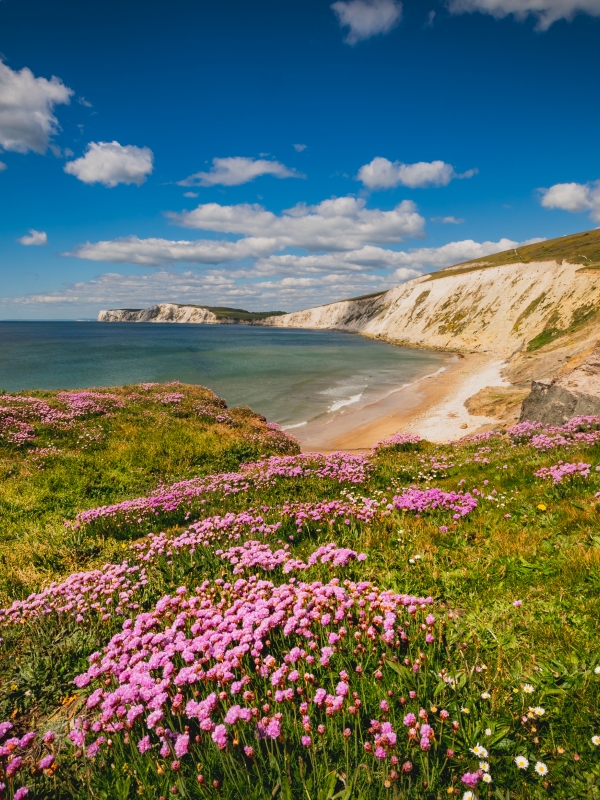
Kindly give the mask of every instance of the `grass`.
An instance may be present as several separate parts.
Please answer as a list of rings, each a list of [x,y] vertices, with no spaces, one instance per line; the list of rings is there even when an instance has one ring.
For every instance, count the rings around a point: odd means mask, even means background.
[[[566,261],[573,264],[582,264],[586,269],[590,264],[594,269],[600,261],[600,231],[596,229],[581,233],[557,238],[534,244],[523,246],[446,268],[430,275],[427,280],[434,280],[475,271],[492,267],[515,263],[525,263],[547,261]]]
[[[106,433],[88,447],[77,422],[61,435],[37,428],[38,441],[3,447],[3,556],[8,564],[3,591],[14,598],[73,571],[126,561],[146,568],[148,582],[131,593],[137,609],[103,614],[89,611],[79,623],[70,614],[53,612],[3,626],[0,653],[0,719],[10,719],[18,732],[56,730],[56,768],[27,774],[31,798],[158,798],[176,794],[191,798],[304,798],[308,800],[398,798],[425,800],[464,795],[509,800],[600,798],[600,750],[591,739],[600,733],[599,537],[598,533],[600,442],[593,423],[578,439],[565,432],[562,444],[550,431],[537,450],[529,434],[491,436],[451,445],[401,441],[380,447],[371,457],[286,458],[242,469],[242,478],[219,479],[211,489],[167,506],[118,511],[75,523],[77,512],[152,492],[158,484],[235,468],[263,453],[294,452],[294,444],[246,410],[228,410],[232,422],[215,422],[221,406],[198,386],[148,389],[151,399],[134,386],[115,391],[126,407],[82,421],[83,428],[101,425]],[[194,636],[185,620],[187,596],[206,597],[205,608],[233,608],[235,592],[250,593],[253,573],[264,581],[259,602],[267,603],[272,593],[299,591],[308,614],[321,603],[319,587],[337,577],[347,603],[342,640],[328,638],[341,624],[310,616],[317,656],[333,640],[331,663],[286,662],[312,675],[293,701],[275,700],[276,681],[247,655],[236,668],[251,695],[230,697],[228,680],[217,686],[216,722],[232,703],[259,708],[259,716],[271,720],[276,708],[281,712],[279,736],[256,739],[249,724],[227,726],[227,743],[221,750],[184,707],[214,691],[211,677],[172,689],[161,725],[174,733],[172,740],[138,721],[110,734],[94,758],[85,758],[67,734],[98,719],[99,708],[86,709],[86,698],[98,687],[109,693],[128,681],[110,676],[76,688],[73,679],[88,668],[87,658],[121,630],[123,616],[154,613],[153,634],[172,625],[178,636]],[[317,547],[330,543],[368,557],[337,567],[319,561],[307,570],[287,573],[260,560],[247,569],[227,549],[253,540],[306,562]],[[478,505],[458,520],[449,509],[402,511],[394,500],[410,491],[470,492]],[[391,603],[378,590],[432,598],[432,604],[406,614],[406,640],[381,642],[383,618]],[[342,673],[360,701],[331,714],[308,702],[310,744],[299,741],[306,733],[297,704],[321,685],[334,697]],[[280,665],[293,646],[307,649],[312,638],[279,629],[286,604],[273,600],[271,633],[262,635],[262,659],[269,652]],[[590,464],[591,469],[554,483],[534,473],[562,461]],[[432,726],[431,742],[423,749],[402,720],[408,711]],[[64,451],[37,470],[30,451],[52,441]],[[195,547],[176,540],[192,521],[215,518],[202,526]],[[398,742],[384,741],[384,757],[374,755],[385,721],[392,723]],[[175,737],[190,733],[189,753],[174,757]],[[147,732],[153,748],[143,755],[135,744]],[[155,397],[176,392],[184,397],[167,406]],[[172,596],[172,611],[155,605],[164,594]],[[479,762],[488,762],[492,782],[485,784]],[[514,763],[517,756],[526,756],[531,765],[524,771]],[[477,786],[471,789],[462,777],[475,773]],[[479,744],[489,755],[479,758],[472,751]],[[548,775],[535,774],[535,763],[544,764]],[[354,603],[363,591],[371,599]],[[449,709],[447,724],[439,710]],[[197,411],[210,406],[213,416]]]

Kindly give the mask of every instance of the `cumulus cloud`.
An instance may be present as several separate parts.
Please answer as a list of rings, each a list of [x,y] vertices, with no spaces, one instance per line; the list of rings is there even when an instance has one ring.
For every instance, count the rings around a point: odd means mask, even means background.
[[[271,175],[278,178],[300,178],[305,177],[294,170],[275,160],[257,159],[242,157],[230,157],[226,158],[212,158],[212,168],[207,172],[198,172],[177,183],[182,186],[194,186],[199,185],[207,187],[217,185],[231,186],[245,184],[262,175]]]
[[[153,169],[153,154],[151,148],[131,145],[122,146],[116,141],[111,142],[90,142],[87,147],[85,155],[73,161],[67,163],[64,168],[65,172],[74,176],[83,182],[89,184],[100,183],[109,188],[113,188],[120,183],[142,185]]]
[[[266,238],[247,237],[236,242],[208,240],[188,241],[184,240],[174,241],[157,238],[141,239],[135,236],[121,238],[80,245],[71,252],[63,254],[93,261],[134,264],[151,267],[181,262],[213,265],[250,258],[265,256],[273,252],[277,246],[275,240]]]
[[[296,151],[299,152],[300,152],[304,151],[307,147],[307,145],[305,144],[294,144],[293,146]]]
[[[173,222],[184,227],[243,235],[274,238],[277,247],[301,247],[310,250],[350,250],[365,244],[384,244],[400,242],[404,236],[415,237],[422,236],[424,221],[412,201],[405,200],[389,211],[367,209],[363,198],[343,197],[323,201],[315,205],[299,204],[277,215],[256,204],[244,204],[225,206],[215,203],[203,204],[191,211],[168,214]]]
[[[47,245],[48,241],[46,232],[38,231],[30,229],[28,234],[16,240],[23,245],[28,246],[34,246]]]
[[[51,137],[56,134],[59,128],[58,121],[54,115],[54,106],[61,104],[69,104],[73,91],[54,75],[50,80],[35,77],[31,70],[25,67],[19,71],[14,71],[0,60],[0,146],[6,150],[22,153],[32,151],[42,154],[46,152]]]
[[[241,281],[238,276],[220,271],[197,272],[160,269],[144,275],[125,275],[117,273],[105,273],[91,280],[67,285],[58,291],[31,294],[0,300],[6,306],[34,306],[69,310],[77,308],[80,314],[82,308],[94,315],[100,308],[131,307],[146,307],[161,302],[168,302],[219,305],[260,309],[296,309],[378,290],[386,285],[380,276],[327,274],[316,277],[291,276],[276,280]]]
[[[479,242],[470,239],[453,242],[434,248],[417,248],[406,251],[399,251],[372,246],[366,246],[359,249],[343,253],[329,253],[322,255],[299,256],[295,255],[274,255],[256,262],[254,269],[258,274],[316,274],[324,271],[333,272],[358,272],[368,270],[395,270],[394,276],[401,280],[407,280],[423,273],[426,269],[435,270],[455,264],[489,255],[516,247],[521,243],[505,238],[495,242],[491,241]],[[526,242],[526,244],[542,240],[536,239]]]
[[[456,14],[463,13],[480,12],[489,14],[498,19],[513,14],[517,20],[522,21],[531,15],[537,18],[536,29],[544,32],[555,22],[561,19],[571,20],[577,13],[584,13],[594,16],[600,16],[600,0],[449,0],[448,5],[450,12]]]
[[[398,161],[392,162],[382,157],[375,157],[371,162],[362,166],[358,171],[357,178],[368,188],[373,190],[394,188],[401,185],[411,188],[421,188],[447,186],[454,178],[462,179],[469,178],[477,173],[477,169],[471,169],[461,174],[457,173],[452,165],[439,160],[406,164]]]
[[[341,27],[348,27],[349,31],[344,41],[348,44],[353,45],[362,40],[368,39],[376,35],[387,33],[399,24],[402,18],[402,3],[397,0],[339,0],[331,5],[338,18],[339,23]]]
[[[542,194],[541,201],[542,206],[551,209],[561,209],[573,213],[590,212],[590,219],[600,223],[600,180],[583,184],[573,182],[556,184],[547,189],[541,190]]]

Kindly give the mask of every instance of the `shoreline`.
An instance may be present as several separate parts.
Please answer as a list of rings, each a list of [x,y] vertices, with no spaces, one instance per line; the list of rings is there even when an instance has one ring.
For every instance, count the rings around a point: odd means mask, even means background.
[[[455,440],[496,422],[495,418],[470,415],[464,405],[465,400],[487,386],[503,386],[510,385],[500,375],[504,362],[485,354],[457,354],[448,356],[448,360],[440,370],[392,392],[384,398],[354,411],[345,411],[326,421],[315,420],[294,433],[301,444],[302,452],[366,451],[376,443],[400,431],[413,433],[431,441],[439,442]]]

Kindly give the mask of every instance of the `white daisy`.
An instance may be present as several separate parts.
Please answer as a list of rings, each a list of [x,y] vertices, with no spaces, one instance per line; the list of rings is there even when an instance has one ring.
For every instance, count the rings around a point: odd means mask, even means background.
[[[524,684],[522,687],[523,692],[527,694],[531,694],[535,691],[534,687],[530,684]]]
[[[484,759],[488,758],[488,751],[478,743],[477,743],[475,747],[470,750],[478,757]]]
[[[594,735],[591,740],[594,745],[596,746],[600,746],[600,736],[596,735]]]
[[[488,692],[484,692],[480,694],[482,699],[487,700],[491,698],[491,696]]]
[[[544,763],[537,761],[534,768],[537,774],[541,776],[545,776],[548,772],[548,768],[547,767]]]
[[[479,768],[484,772],[489,772],[490,766],[489,768],[489,764],[485,761],[480,761],[479,764]]]
[[[529,767],[529,763],[528,759],[524,756],[518,756],[515,758],[515,762],[518,768],[521,769],[525,770]]]
[[[492,781],[491,775],[489,773],[485,773],[482,778],[482,781],[485,783],[490,784]]]
[[[472,792],[470,791],[466,791],[463,795],[463,800],[477,800],[477,799],[476,795]]]
[[[596,666],[594,672],[596,673],[594,674],[600,675],[600,665],[598,666]]]
[[[487,737],[488,735],[488,737],[492,735],[492,731],[490,728],[486,728],[484,732]]]
[[[545,709],[542,707],[537,706],[533,710],[534,712],[537,717],[542,717],[545,713]]]

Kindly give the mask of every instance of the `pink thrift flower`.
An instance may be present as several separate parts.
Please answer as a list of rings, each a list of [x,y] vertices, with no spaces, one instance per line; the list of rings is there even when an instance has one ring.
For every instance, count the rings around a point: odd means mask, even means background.
[[[307,747],[311,745],[311,737],[307,735],[305,735],[301,737],[301,742],[303,746]]]

